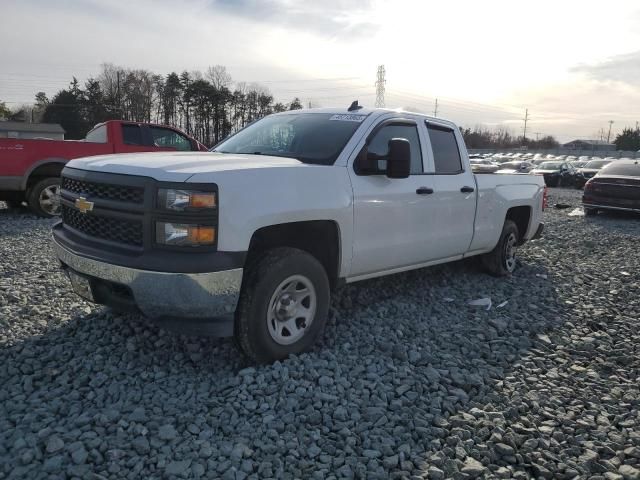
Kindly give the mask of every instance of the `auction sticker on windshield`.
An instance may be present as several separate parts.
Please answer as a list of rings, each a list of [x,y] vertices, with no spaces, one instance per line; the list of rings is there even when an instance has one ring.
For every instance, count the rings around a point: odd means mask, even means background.
[[[329,120],[336,121],[343,121],[362,122],[366,117],[366,115],[343,114],[335,114],[329,118]]]

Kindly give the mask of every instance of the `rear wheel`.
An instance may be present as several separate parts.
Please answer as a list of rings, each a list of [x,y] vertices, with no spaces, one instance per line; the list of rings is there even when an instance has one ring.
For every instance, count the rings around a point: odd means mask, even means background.
[[[30,188],[27,198],[27,202],[31,210],[37,215],[43,217],[54,217],[60,215],[60,202],[59,198],[60,192],[60,179],[55,177],[51,177],[41,180]]]
[[[328,277],[322,264],[313,256],[301,250],[292,248],[277,248],[267,252],[247,270],[237,310],[234,335],[243,352],[253,360],[262,363],[283,359],[292,354],[301,353],[310,349],[324,331],[328,312],[330,291]]]
[[[516,257],[519,235],[517,225],[511,220],[506,220],[497,245],[492,251],[482,256],[482,262],[485,269],[491,274],[495,276],[505,276],[510,274],[515,270],[516,264]]]

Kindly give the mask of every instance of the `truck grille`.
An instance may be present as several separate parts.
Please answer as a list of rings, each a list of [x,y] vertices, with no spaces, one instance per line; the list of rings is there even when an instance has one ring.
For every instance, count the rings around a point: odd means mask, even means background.
[[[142,221],[129,220],[85,214],[81,213],[73,208],[66,205],[62,205],[62,220],[65,225],[87,235],[98,238],[126,244],[134,246],[143,246],[143,228]]]
[[[95,197],[107,200],[117,201],[141,204],[144,200],[144,190],[142,187],[128,186],[90,182],[67,177],[62,177],[62,189],[81,195],[88,197]]]

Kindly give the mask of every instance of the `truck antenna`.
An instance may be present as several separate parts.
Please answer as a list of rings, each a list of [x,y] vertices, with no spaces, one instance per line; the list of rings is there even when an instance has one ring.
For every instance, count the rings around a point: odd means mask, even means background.
[[[364,107],[360,106],[359,107],[358,100],[354,100],[356,101],[353,101],[348,109],[348,111],[356,111],[363,108]]]

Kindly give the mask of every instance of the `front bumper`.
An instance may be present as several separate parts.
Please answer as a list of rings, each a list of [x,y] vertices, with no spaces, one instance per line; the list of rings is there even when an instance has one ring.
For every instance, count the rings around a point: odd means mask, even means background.
[[[88,278],[95,301],[120,309],[124,307],[133,307],[146,316],[157,320],[165,326],[188,333],[201,333],[219,336],[229,336],[233,334],[233,316],[238,300],[242,281],[243,269],[239,268],[214,272],[196,273],[170,273],[136,269],[107,263],[81,256],[64,247],[53,238],[53,248],[64,268],[68,268]]]

